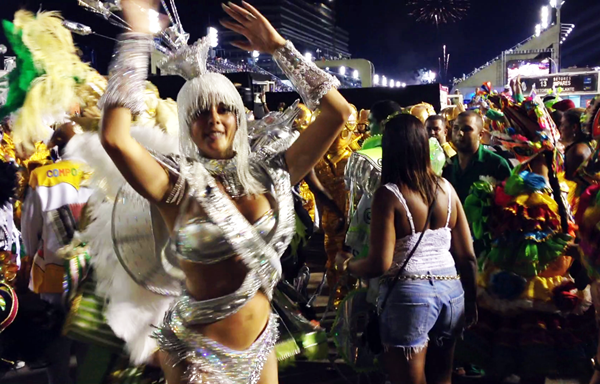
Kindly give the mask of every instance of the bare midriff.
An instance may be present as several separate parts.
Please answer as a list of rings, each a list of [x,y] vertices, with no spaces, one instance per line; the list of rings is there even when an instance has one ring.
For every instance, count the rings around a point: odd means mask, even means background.
[[[195,325],[193,329],[226,347],[236,350],[246,350],[259,337],[267,325],[271,312],[271,305],[267,296],[260,289],[240,310],[224,319],[209,324]],[[193,298],[200,301],[213,299],[233,293],[241,286],[248,272],[248,268],[238,257],[234,256],[223,261],[213,264],[205,264],[183,260],[180,261],[180,266],[186,277],[186,288]],[[269,199],[264,195],[253,197],[244,197],[232,201],[248,221],[253,223],[263,216],[271,207]],[[162,207],[161,211],[168,227],[172,230],[178,213],[172,207]],[[205,212],[200,212],[201,217]]]
[[[197,325],[190,327],[211,339],[229,348],[236,350],[244,350],[250,347],[266,327],[271,311],[269,299],[260,289],[239,311],[219,321],[209,324]],[[196,300],[206,300],[220,297],[235,292],[241,285],[248,271],[245,265],[234,257],[219,263],[210,265],[188,262],[181,262],[182,269],[187,276],[186,285],[189,292]]]

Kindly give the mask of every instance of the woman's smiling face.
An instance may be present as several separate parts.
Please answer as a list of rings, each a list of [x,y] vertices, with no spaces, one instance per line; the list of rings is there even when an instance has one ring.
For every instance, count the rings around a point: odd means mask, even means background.
[[[212,106],[206,110],[200,111],[190,127],[190,131],[192,139],[202,154],[206,157],[216,159],[226,159],[234,157],[233,143],[237,129],[237,118],[232,108],[222,103]]]

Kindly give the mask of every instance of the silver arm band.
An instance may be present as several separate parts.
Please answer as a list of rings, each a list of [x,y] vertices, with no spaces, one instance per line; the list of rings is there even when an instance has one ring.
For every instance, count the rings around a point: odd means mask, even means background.
[[[130,32],[121,34],[114,53],[110,71],[110,77],[106,91],[98,103],[100,109],[112,107],[124,107],[130,109],[133,114],[138,114],[146,109],[143,93],[145,88],[145,82],[147,78],[149,62],[149,58],[153,45],[153,39],[152,35],[141,33]]]
[[[322,97],[332,88],[337,88],[340,84],[339,80],[335,77],[318,68],[312,61],[308,60],[296,49],[290,41],[286,41],[285,45],[274,52],[273,57],[274,59],[293,85],[302,98],[307,107],[313,110],[318,106]]]

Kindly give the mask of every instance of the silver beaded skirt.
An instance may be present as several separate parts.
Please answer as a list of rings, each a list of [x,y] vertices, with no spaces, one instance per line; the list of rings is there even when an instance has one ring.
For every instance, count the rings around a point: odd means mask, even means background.
[[[187,327],[186,323],[180,315],[176,302],[166,314],[162,327],[153,334],[156,339],[161,350],[169,354],[168,363],[173,367],[183,362],[186,366],[183,378],[185,383],[192,384],[254,384],[259,381],[265,362],[274,349],[276,343],[279,336],[278,325],[278,316],[272,313],[265,329],[256,341],[247,350],[239,351],[230,349],[211,339]]]

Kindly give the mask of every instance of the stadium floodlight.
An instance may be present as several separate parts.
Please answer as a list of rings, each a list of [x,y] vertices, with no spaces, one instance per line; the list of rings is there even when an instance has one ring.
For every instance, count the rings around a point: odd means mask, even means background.
[[[542,28],[541,24],[537,24],[535,27],[535,36],[538,37],[541,35]]]
[[[255,50],[255,51],[252,52],[252,57],[256,59],[257,58],[260,56],[260,52]]]
[[[217,29],[213,27],[209,27],[208,29],[208,33],[207,33],[210,43],[210,47],[214,48],[218,46],[218,31]]]
[[[305,56],[306,60],[311,61],[312,61],[313,57],[311,52],[306,52],[304,56]]]
[[[359,74],[358,70],[354,70],[353,73],[353,77],[352,75],[353,79],[354,79],[358,80],[359,78]]]
[[[342,66],[339,69],[339,74],[343,76],[345,76],[346,72],[346,67]]]
[[[544,5],[541,9],[541,26],[542,30],[546,30],[549,27],[550,23],[550,14],[549,7]]]
[[[380,80],[380,76],[378,74],[374,74],[373,79],[374,86],[375,85],[379,85]]]

